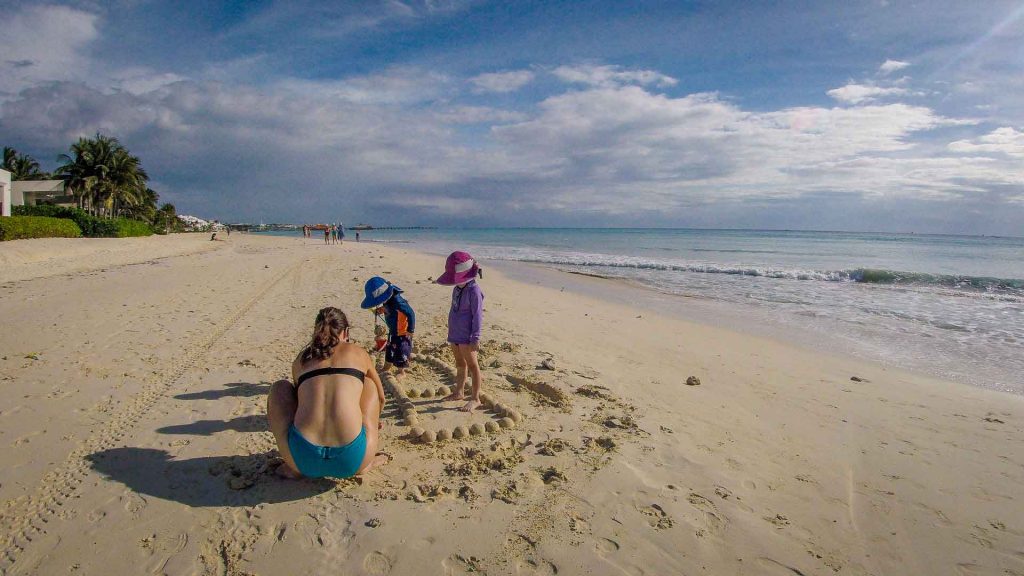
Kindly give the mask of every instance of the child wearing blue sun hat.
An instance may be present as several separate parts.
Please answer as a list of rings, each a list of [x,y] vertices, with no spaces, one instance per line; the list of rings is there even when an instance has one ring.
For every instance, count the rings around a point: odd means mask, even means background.
[[[390,363],[396,367],[396,376],[402,376],[412,354],[412,339],[415,329],[415,312],[402,295],[403,290],[383,278],[375,276],[369,279],[364,286],[365,297],[361,304],[362,309],[371,309],[375,315],[383,317],[388,331],[385,347],[385,371]]]

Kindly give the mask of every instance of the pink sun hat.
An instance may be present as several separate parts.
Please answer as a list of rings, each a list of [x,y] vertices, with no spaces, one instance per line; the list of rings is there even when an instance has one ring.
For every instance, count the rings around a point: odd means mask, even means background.
[[[461,251],[456,251],[448,255],[445,266],[445,271],[436,281],[437,284],[446,285],[451,285],[460,284],[476,277],[479,269],[477,264],[469,253]]]

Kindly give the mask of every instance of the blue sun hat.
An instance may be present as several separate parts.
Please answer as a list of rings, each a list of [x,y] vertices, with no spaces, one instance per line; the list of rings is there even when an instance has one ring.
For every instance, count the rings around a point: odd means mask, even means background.
[[[403,292],[403,290],[380,277],[376,276],[371,278],[366,282],[364,287],[365,297],[361,304],[361,308],[366,309],[370,309],[378,307],[391,298],[394,294]]]

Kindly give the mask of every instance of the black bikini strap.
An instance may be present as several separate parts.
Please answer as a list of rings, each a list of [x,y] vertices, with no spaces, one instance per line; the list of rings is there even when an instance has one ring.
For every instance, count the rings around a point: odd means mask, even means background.
[[[352,376],[360,380],[365,379],[365,374],[364,372],[354,368],[343,368],[329,367],[327,368],[314,369],[301,375],[297,380],[296,387],[300,386],[304,381],[318,376],[332,374],[339,374]]]

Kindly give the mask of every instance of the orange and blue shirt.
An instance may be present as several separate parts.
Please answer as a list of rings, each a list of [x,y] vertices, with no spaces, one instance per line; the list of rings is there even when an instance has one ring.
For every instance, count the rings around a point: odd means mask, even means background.
[[[415,332],[415,312],[402,295],[395,293],[388,301],[383,304],[384,311],[384,318],[389,331],[389,341],[399,337],[406,336]]]

